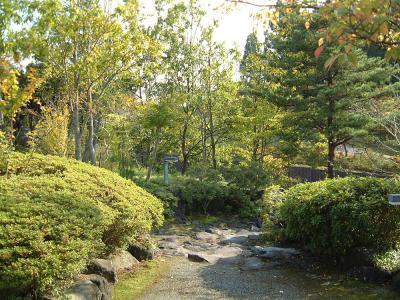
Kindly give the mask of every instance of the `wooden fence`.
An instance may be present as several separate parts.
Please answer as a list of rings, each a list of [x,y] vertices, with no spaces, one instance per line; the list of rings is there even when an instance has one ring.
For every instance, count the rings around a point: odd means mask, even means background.
[[[302,182],[314,182],[324,180],[327,176],[326,169],[318,169],[305,166],[291,166],[288,170],[288,176],[291,178],[297,179]],[[377,177],[382,178],[391,177],[387,174],[375,173],[364,172],[352,171],[335,171],[335,177],[345,177],[349,176],[362,177]]]

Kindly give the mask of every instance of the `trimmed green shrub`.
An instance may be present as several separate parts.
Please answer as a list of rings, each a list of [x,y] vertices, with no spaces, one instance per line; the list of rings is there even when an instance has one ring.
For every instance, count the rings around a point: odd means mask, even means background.
[[[143,180],[136,180],[135,183],[148,192],[155,196],[162,201],[164,208],[164,213],[165,217],[170,218],[174,216],[174,212],[177,206],[179,199],[169,190],[169,186],[166,186],[161,183],[151,182]]]
[[[160,201],[128,180],[124,179],[110,171],[72,160],[56,157],[33,154],[25,155],[16,153],[11,155],[7,176],[0,176],[0,290],[18,293],[38,293],[53,289],[81,271],[88,259],[105,255],[138,240],[155,226],[161,225],[163,218],[163,209]]]
[[[180,178],[180,180],[174,182],[170,188],[175,196],[179,198],[185,205],[186,212],[193,213],[199,212],[205,214],[222,210],[227,197],[227,187],[222,182],[202,181],[192,178]]]
[[[399,181],[373,178],[347,178],[327,180],[321,182],[300,184],[291,188],[284,193],[284,200],[280,211],[281,217],[285,224],[285,233],[289,239],[303,242],[313,253],[338,256],[343,256],[351,250],[364,247],[376,253],[392,249],[400,238],[400,213],[399,208],[388,205],[387,194],[399,191],[400,185]]]

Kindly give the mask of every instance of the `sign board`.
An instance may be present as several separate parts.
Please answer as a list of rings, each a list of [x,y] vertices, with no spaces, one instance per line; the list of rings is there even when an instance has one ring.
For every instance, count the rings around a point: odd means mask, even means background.
[[[164,157],[164,161],[171,162],[178,162],[179,158],[178,155],[165,155]]]
[[[167,185],[169,184],[169,178],[168,171],[169,173],[168,166],[169,162],[178,162],[179,158],[178,155],[165,155],[164,158],[164,184]]]
[[[388,196],[389,204],[394,205],[400,205],[400,194],[389,194]]]

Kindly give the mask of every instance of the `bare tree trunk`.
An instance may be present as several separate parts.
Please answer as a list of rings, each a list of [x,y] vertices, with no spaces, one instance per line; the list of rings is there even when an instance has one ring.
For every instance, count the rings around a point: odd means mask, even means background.
[[[77,100],[74,104],[73,117],[74,137],[75,141],[75,159],[80,160],[82,159],[81,140],[81,133],[79,121],[79,104],[78,99]],[[78,98],[79,98],[78,91],[77,94],[77,99]]]
[[[82,132],[81,134],[80,121],[80,116],[79,112],[80,108],[79,81],[80,81],[79,75],[76,71],[74,74],[74,78],[75,100],[73,104],[74,105],[73,110],[73,126],[74,130],[75,146],[75,158],[78,160],[82,160],[81,140]],[[78,51],[76,45],[75,46],[73,60],[74,64],[76,64],[78,60]]]
[[[333,142],[329,142],[328,147],[328,160],[327,173],[327,177],[331,179],[334,178],[334,171],[335,153],[335,149],[336,147],[334,143]]]
[[[206,121],[204,116],[202,116],[202,123],[201,121],[202,129],[202,133],[201,131],[202,137],[202,156],[203,164],[206,165],[207,161],[207,151],[206,147],[207,141],[207,135],[206,130],[207,132],[206,125]]]
[[[331,97],[329,97],[328,110],[327,126],[328,146],[328,157],[327,174],[328,178],[334,178],[334,169],[335,153],[335,149],[337,145],[335,143],[333,129],[334,124],[335,104],[335,100]],[[332,83],[332,79],[329,73],[328,83],[331,85]]]
[[[149,181],[151,177],[153,169],[154,166],[156,161],[158,148],[160,140],[161,132],[161,127],[157,127],[156,130],[156,138],[154,148],[152,154],[152,156],[149,163],[148,168],[146,179],[146,181]]]
[[[211,96],[210,94],[208,103],[209,117],[209,128],[210,136],[211,148],[211,152],[213,168],[216,169],[217,169],[216,150],[216,145],[214,133],[213,113],[212,108],[212,103]]]
[[[185,120],[182,133],[181,144],[181,150],[183,159],[182,161],[182,165],[181,174],[184,175],[187,169],[188,160],[186,148],[186,139],[187,129],[187,124],[186,120]]]
[[[92,165],[96,165],[96,156],[94,144],[94,124],[93,109],[92,92],[90,88],[89,93],[89,114],[88,127],[88,131],[89,131],[87,144],[88,156],[88,160]]]

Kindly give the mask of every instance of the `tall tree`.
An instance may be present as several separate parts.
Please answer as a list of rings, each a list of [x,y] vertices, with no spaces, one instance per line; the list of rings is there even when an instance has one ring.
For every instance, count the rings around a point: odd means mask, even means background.
[[[377,93],[384,89],[390,81],[390,67],[387,63],[384,67],[386,72],[382,72],[382,64],[376,59],[369,59],[361,52],[356,52],[358,59],[363,62],[355,67],[350,60],[342,60],[340,64],[331,59],[338,49],[333,45],[325,44],[324,52],[316,57],[314,43],[318,38],[320,28],[326,25],[318,18],[313,19],[310,26],[304,26],[308,17],[302,13],[300,8],[287,12],[286,7],[283,7],[278,26],[270,37],[271,49],[268,50],[269,58],[266,62],[274,71],[273,83],[280,87],[273,91],[275,97],[268,97],[273,104],[285,110],[285,117],[282,121],[282,127],[286,137],[290,139],[298,145],[302,143],[314,143],[321,140],[326,140],[328,177],[332,178],[334,174],[335,152],[336,148],[357,136],[361,136],[366,134],[368,120],[354,110],[354,103],[366,100],[367,91]]]

